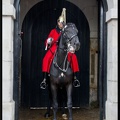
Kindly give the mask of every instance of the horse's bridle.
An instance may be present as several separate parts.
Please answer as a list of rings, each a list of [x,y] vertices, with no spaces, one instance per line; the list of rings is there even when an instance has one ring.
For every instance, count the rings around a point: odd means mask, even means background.
[[[53,64],[60,70],[63,72],[66,72],[69,66],[69,62],[67,62],[67,66],[65,70],[65,63],[67,59],[68,52],[69,52],[68,49],[64,49],[64,51],[67,51],[67,53],[65,59],[63,63],[64,64],[63,69],[57,64],[58,63],[53,60]],[[64,32],[63,35],[64,33],[67,37],[66,40],[67,38],[67,42],[66,43],[70,42],[76,35],[77,37],[77,34],[72,35],[69,39],[68,35]],[[61,49],[63,48],[58,48]],[[56,54],[57,56],[57,53]]]
[[[64,30],[63,35],[64,33],[67,37],[67,43],[71,41],[76,35],[77,37],[77,34],[72,35],[70,38],[68,36]]]
[[[72,36],[70,36],[72,37],[68,39],[67,42],[67,43],[71,41],[76,35],[77,37],[77,34],[76,34]]]

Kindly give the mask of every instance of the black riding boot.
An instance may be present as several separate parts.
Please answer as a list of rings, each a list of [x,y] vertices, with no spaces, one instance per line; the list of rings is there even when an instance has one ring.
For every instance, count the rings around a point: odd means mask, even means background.
[[[43,80],[40,85],[41,90],[42,89],[46,89],[47,85],[47,72],[44,72],[43,75]]]
[[[77,73],[74,73],[73,84],[74,87],[80,87],[80,83],[76,76],[77,76]]]
[[[44,79],[42,80],[47,79],[47,72],[44,72],[43,75],[43,76]]]

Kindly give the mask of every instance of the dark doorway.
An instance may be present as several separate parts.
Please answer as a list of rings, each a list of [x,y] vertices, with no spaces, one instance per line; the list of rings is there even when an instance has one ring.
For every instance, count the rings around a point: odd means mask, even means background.
[[[23,35],[22,36],[22,56],[21,60],[22,64],[21,79],[21,106],[28,107],[47,107],[48,95],[47,89],[45,90],[40,89],[40,84],[43,78],[42,77],[42,70],[41,72],[42,63],[43,55],[44,57],[46,50],[45,52],[44,42],[51,29],[55,27],[56,26],[56,22],[58,18],[61,14],[62,8],[65,7],[66,9],[66,18],[67,22],[71,22],[75,23],[77,27],[79,32],[78,35],[80,40],[81,46],[80,50],[76,52],[76,54],[78,58],[80,69],[79,75],[77,76],[81,83],[81,84],[80,88],[74,88],[73,91],[73,107],[85,107],[89,105],[89,50],[90,35],[89,26],[87,20],[85,16],[79,8],[71,3],[63,0],[46,0],[44,1],[39,3],[32,7],[28,13],[27,13],[23,23],[22,26]]]

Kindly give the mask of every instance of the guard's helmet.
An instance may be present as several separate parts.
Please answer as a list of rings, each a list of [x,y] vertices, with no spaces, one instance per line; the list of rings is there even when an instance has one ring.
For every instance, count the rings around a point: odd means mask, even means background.
[[[58,20],[57,21],[62,23],[65,22],[63,16],[59,16]]]
[[[66,8],[63,8],[61,15],[61,17],[60,15],[57,21],[61,22],[62,23],[66,23]]]

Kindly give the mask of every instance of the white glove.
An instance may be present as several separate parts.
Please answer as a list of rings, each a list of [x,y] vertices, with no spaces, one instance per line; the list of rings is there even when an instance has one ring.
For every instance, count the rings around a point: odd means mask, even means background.
[[[47,44],[51,44],[53,40],[53,38],[49,37],[47,40]]]
[[[48,47],[49,49],[53,40],[54,39],[50,37],[47,39],[47,43],[45,49],[46,51]]]
[[[67,45],[68,49],[70,47],[70,43],[68,43]]]
[[[69,52],[74,53],[75,53],[75,48],[73,46],[69,46]]]

